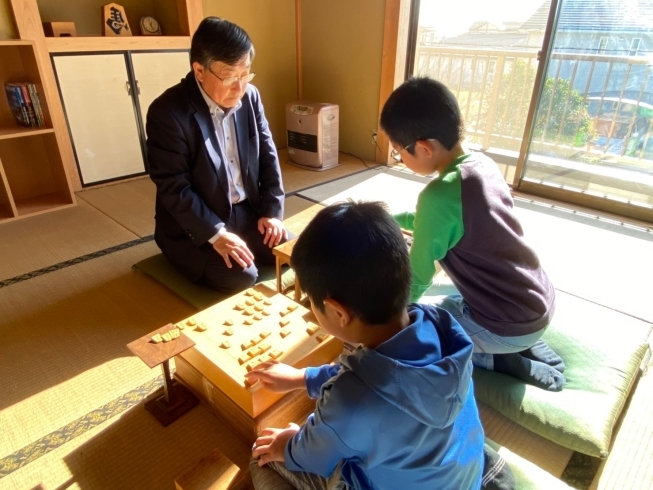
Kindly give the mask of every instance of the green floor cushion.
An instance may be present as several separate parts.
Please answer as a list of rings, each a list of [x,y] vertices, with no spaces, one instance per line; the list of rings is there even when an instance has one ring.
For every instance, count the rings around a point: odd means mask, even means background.
[[[208,288],[191,282],[175,269],[162,254],[156,254],[133,265],[133,269],[144,273],[162,284],[200,310],[207,308],[226,298],[228,296]],[[274,267],[265,267],[260,270],[259,282],[264,284],[276,291],[276,276]],[[290,268],[282,275],[282,286],[284,290],[294,284],[294,273]]]
[[[614,429],[629,393],[639,373],[639,369],[648,349],[647,340],[651,325],[615,311],[558,291],[555,316],[543,339],[565,360],[567,384],[561,392],[550,392],[528,385],[510,376],[479,369],[474,371],[475,391],[477,399],[524,427],[562,446],[587,455],[602,458],[607,457]]]
[[[517,490],[557,490],[572,489],[570,487],[536,465],[526,460],[491,440],[486,438],[486,443],[496,450],[506,461],[510,467],[514,476]]]

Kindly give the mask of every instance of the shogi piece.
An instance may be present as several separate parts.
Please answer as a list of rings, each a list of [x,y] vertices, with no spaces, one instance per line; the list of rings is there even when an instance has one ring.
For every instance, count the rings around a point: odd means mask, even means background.
[[[115,3],[111,3],[106,5],[102,6],[102,31],[104,36],[132,36],[132,32],[130,27],[123,7]]]
[[[248,487],[248,472],[242,471],[216,448],[206,456],[200,460],[183,474],[175,480],[175,484],[176,490],[243,490]]]
[[[315,325],[315,318],[311,312],[283,295],[275,293],[264,286],[256,286],[256,290],[272,303],[269,307],[271,314],[246,326],[241,319],[246,319],[245,310],[235,309],[248,297],[242,292],[194,315],[195,320],[209,326],[204,332],[184,330],[185,334],[196,344],[176,357],[177,376],[198,395],[206,395],[209,384],[214,392],[224,394],[207,400],[220,413],[237,409],[241,414],[233,419],[240,424],[246,419],[247,431],[254,435],[258,417],[282,398],[283,394],[275,393],[265,389],[258,382],[250,386],[244,382],[247,371],[262,362],[274,359],[298,368],[320,365],[331,362],[342,352],[342,342],[320,329],[308,331],[309,327]],[[230,336],[225,336],[224,318],[233,318],[235,322]],[[280,311],[289,312],[282,318],[289,321],[282,329],[288,335],[280,336]],[[184,364],[198,372],[197,376],[184,376]],[[225,349],[224,343],[228,338],[230,347]],[[317,336],[324,336],[320,341]]]

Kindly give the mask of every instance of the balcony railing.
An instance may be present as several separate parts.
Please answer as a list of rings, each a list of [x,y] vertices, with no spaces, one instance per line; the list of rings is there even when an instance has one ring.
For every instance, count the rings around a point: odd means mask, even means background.
[[[653,81],[650,77],[651,61],[648,57],[613,56],[566,53],[556,53],[552,56],[536,119],[531,149],[540,154],[593,164],[598,163],[649,171],[653,170]],[[418,46],[415,59],[415,75],[432,77],[445,83],[457,96],[466,125],[468,140],[485,148],[493,147],[518,151],[521,144],[537,68],[537,51]]]

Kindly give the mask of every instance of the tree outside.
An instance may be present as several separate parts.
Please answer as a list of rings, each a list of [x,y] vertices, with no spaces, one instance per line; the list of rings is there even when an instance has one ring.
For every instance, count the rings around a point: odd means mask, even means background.
[[[572,88],[568,80],[547,78],[544,87],[533,133],[534,140],[551,145],[560,145],[578,147],[584,146],[594,137],[593,121],[585,106],[581,92]],[[508,71],[502,75],[497,97],[491,101],[492,85],[486,86],[484,100],[484,113],[487,124],[492,108],[491,133],[496,137],[513,139],[516,150],[523,136],[531,95],[529,90],[523,91],[522,87],[533,87],[536,71],[526,60],[516,59]],[[505,141],[501,146],[505,148]]]

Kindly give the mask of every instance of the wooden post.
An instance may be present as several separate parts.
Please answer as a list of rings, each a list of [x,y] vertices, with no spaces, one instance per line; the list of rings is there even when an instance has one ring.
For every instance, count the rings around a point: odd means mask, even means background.
[[[382,54],[382,67],[379,100],[379,117],[386,101],[394,89],[404,81],[404,74],[408,37],[408,27],[410,12],[410,0],[386,0],[385,9],[384,36]],[[376,162],[384,164],[388,162],[390,150],[390,144],[384,133],[378,129],[377,134]]]
[[[296,59],[297,81],[297,100],[302,100],[303,96],[303,88],[302,65],[302,42],[301,19],[301,0],[295,0],[295,13],[296,47]]]
[[[187,36],[192,36],[204,17],[202,0],[177,0],[178,11],[181,34]]]

